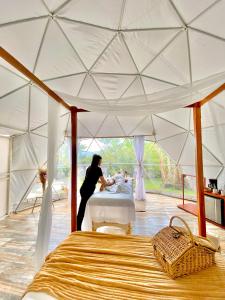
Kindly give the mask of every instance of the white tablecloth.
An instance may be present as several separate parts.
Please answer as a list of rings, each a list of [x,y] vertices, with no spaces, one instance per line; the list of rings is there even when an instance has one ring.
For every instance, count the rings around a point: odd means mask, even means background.
[[[133,194],[120,193],[116,193],[105,191],[101,192],[95,192],[92,196],[88,201],[86,210],[82,230],[91,230],[92,221],[97,222],[106,222],[124,224],[129,224],[135,220],[135,206],[133,198]]]

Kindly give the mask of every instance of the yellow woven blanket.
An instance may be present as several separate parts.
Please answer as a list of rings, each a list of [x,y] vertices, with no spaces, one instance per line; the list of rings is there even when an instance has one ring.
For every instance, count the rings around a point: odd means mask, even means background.
[[[28,288],[26,292],[44,292],[58,299],[69,300],[98,300],[103,299],[107,300],[154,299],[169,299],[173,300],[180,299],[225,299],[225,258],[217,253],[217,265],[192,275],[174,280],[170,279],[162,270],[160,266],[156,261],[153,254],[150,238],[135,236],[123,236],[89,232],[77,232],[72,234],[51,253],[47,258],[45,263]]]

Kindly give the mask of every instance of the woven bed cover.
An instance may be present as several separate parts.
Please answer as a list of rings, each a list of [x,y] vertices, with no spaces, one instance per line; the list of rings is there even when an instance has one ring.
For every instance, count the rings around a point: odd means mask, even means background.
[[[89,232],[77,232],[72,234],[51,253],[47,258],[45,263],[28,288],[26,292],[40,292],[45,293],[57,299],[69,300],[84,299],[90,300],[103,299],[116,299],[120,300],[137,299],[174,299],[225,299],[225,260],[224,255],[218,254],[216,257],[217,265],[192,275],[174,280],[170,279],[163,271],[154,258],[151,243],[151,239],[147,237],[114,235]]]

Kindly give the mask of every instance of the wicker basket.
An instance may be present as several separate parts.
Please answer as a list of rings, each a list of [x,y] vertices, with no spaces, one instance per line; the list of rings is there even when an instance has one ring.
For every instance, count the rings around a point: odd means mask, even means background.
[[[181,217],[173,216],[170,221],[169,226],[164,228],[157,233],[153,238],[152,242],[154,250],[154,254],[160,263],[171,278],[175,278],[180,276],[187,275],[205,268],[212,266],[215,262],[215,252],[219,251],[219,249],[207,239],[198,237],[193,235],[189,227],[185,221]],[[185,224],[186,230],[183,228],[172,226],[173,218],[178,218]]]

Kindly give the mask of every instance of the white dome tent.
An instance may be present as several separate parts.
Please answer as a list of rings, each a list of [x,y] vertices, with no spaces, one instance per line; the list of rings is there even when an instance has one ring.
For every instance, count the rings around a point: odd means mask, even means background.
[[[37,84],[6,62],[3,56],[4,49],[34,74],[67,103],[67,107],[75,106],[91,112],[78,113],[78,136],[82,138],[113,137],[144,135],[150,140],[156,142],[184,169],[193,169],[195,164],[194,151],[195,147],[193,118],[191,105],[207,96],[225,82],[225,49],[224,20],[225,0],[208,0],[204,1],[184,0],[89,0],[77,1],[73,0],[5,1],[1,0],[0,27],[1,55],[4,59],[0,61],[1,84],[0,89],[0,133],[12,136],[12,160],[10,170],[10,198],[15,207],[24,196],[32,182],[38,169],[47,159],[47,147],[48,97]],[[224,132],[224,115],[225,103],[224,92],[217,95],[213,101],[204,105],[202,111],[203,158],[205,175],[213,177],[219,176],[225,167],[224,143],[218,142],[218,126]],[[62,107],[60,132],[63,140],[64,133],[70,131],[69,112]]]

